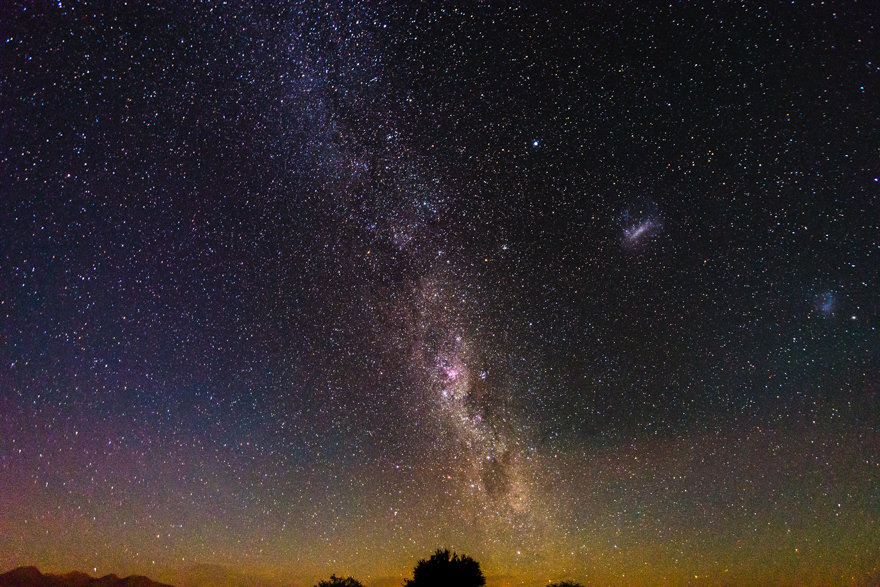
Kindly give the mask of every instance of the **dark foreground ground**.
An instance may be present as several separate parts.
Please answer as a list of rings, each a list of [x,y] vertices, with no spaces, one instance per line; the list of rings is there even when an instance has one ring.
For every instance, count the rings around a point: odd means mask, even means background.
[[[153,581],[146,577],[135,575],[123,578],[112,574],[97,578],[75,571],[61,575],[43,574],[35,567],[20,567],[0,575],[0,587],[171,587],[171,586]]]

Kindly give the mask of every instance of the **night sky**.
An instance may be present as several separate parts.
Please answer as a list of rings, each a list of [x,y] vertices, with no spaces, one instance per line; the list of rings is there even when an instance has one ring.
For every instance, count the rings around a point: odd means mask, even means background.
[[[540,585],[568,578],[587,584],[873,584],[880,581],[880,9],[877,2],[604,4],[511,8],[514,3],[314,2],[77,3],[3,2],[0,28],[0,572],[31,563],[44,570],[172,576],[175,570],[206,562],[285,584],[307,585],[332,573],[354,576],[368,585],[399,584],[419,559],[444,546],[475,557],[493,585]]]

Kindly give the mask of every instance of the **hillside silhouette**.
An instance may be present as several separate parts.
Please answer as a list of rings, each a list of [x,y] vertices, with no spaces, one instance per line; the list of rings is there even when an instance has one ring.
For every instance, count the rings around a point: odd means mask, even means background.
[[[36,567],[31,566],[27,567],[20,567],[6,573],[0,574],[0,587],[173,587],[166,584],[156,582],[144,576],[135,575],[123,578],[113,574],[108,575],[98,578],[93,577],[81,572],[72,572],[59,575],[41,573]]]
[[[419,559],[413,570],[412,579],[405,579],[402,583],[394,582],[402,587],[485,587],[486,580],[479,563],[469,556],[445,549],[437,549],[428,559]],[[0,575],[0,587],[174,587],[170,584],[158,582],[144,576],[134,575],[122,578],[114,574],[96,578],[77,571],[61,574],[43,574],[34,566],[22,566]],[[276,581],[235,572],[221,565],[203,565],[188,567],[173,582],[179,587],[262,587],[266,585],[281,585]],[[313,587],[364,587],[363,583],[350,576],[344,577],[332,574],[329,579],[321,580]],[[551,584],[547,587],[583,587],[577,583],[565,581]]]
[[[281,579],[256,572],[251,572],[220,564],[206,564],[202,563],[189,566],[167,569],[156,574],[155,579],[161,582],[170,584],[176,587],[264,587],[268,585],[275,587],[292,587],[292,583]]]

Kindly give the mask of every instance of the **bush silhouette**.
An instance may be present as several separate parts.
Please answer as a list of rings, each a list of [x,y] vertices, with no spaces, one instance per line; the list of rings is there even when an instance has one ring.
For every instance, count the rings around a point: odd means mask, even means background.
[[[579,583],[567,581],[562,581],[564,582],[550,584],[548,587],[583,587],[583,585],[579,584]]]
[[[403,587],[481,587],[485,585],[485,579],[478,563],[469,556],[452,553],[447,549],[439,549],[427,560],[419,560],[414,570],[412,579],[405,582]]]
[[[320,581],[315,587],[365,587],[360,582],[351,577],[343,579],[332,574],[329,580]]]

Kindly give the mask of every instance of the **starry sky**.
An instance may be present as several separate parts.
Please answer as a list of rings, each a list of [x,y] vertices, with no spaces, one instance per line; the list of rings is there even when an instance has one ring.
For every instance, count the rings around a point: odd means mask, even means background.
[[[194,564],[216,564],[281,585],[307,585],[332,573],[355,576],[367,585],[395,585],[438,546],[465,552],[480,562],[491,585],[539,585],[568,578],[587,584],[874,584],[880,578],[880,9],[874,2],[718,3],[545,3],[528,8],[505,2],[61,2],[3,2],[0,14],[0,571],[31,563],[45,571],[162,575]]]

